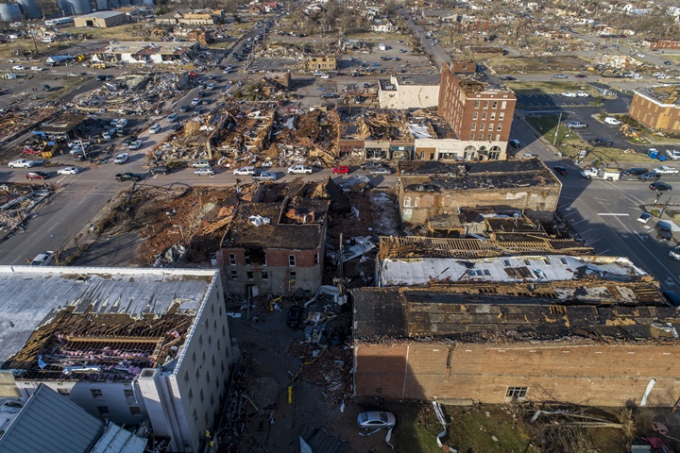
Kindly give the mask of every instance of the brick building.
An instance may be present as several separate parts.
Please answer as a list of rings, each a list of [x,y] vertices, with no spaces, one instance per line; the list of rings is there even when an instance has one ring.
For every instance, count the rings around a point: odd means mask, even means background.
[[[356,396],[395,399],[435,400],[453,404],[503,404],[515,401],[557,401],[599,406],[620,406],[639,403],[650,381],[655,380],[647,406],[672,406],[680,393],[680,378],[677,374],[680,318],[676,309],[666,303],[655,281],[625,258],[593,256],[530,254],[512,257],[472,258],[474,251],[469,249],[462,259],[443,247],[425,261],[420,255],[404,256],[418,246],[403,249],[403,260],[392,258],[387,269],[392,275],[435,276],[437,281],[385,288],[365,288],[354,291],[354,390]],[[435,274],[446,270],[447,279]]]
[[[664,86],[658,86],[648,87],[635,91],[634,95],[629,108],[628,115],[645,126],[652,129],[665,132],[680,133],[680,85],[666,85]]]
[[[489,159],[498,159],[501,152],[496,152],[489,151],[492,146],[500,147],[504,153],[508,143],[516,102],[516,97],[514,93],[501,84],[481,73],[474,74],[457,72],[456,64],[445,64],[442,68],[439,95],[439,114],[444,117],[460,140],[468,140],[486,148],[479,154],[487,154]]]
[[[307,70],[334,71],[338,69],[336,56],[332,55],[326,55],[322,56],[310,56],[305,58],[304,63],[304,69]]]
[[[532,217],[551,219],[557,207],[562,185],[550,170],[538,159],[519,161],[495,161],[460,164],[446,164],[439,162],[402,162],[399,167],[400,175],[397,180],[398,200],[402,221],[415,225],[425,224],[430,217],[446,214],[456,214],[460,209],[486,207],[500,211],[509,210],[516,210]]]
[[[649,49],[654,49],[658,50],[659,49],[663,50],[670,49],[680,49],[680,40],[663,40],[652,38],[648,38],[643,41],[643,45],[649,46]]]

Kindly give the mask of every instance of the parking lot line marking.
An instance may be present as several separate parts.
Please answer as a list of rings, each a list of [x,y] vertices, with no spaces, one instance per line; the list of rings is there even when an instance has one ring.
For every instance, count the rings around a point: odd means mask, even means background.
[[[630,214],[628,213],[598,213],[599,216],[630,216]]]

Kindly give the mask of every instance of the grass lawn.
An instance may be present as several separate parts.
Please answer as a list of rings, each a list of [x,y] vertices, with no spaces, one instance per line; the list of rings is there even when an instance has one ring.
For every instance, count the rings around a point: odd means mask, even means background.
[[[495,56],[481,59],[500,74],[515,74],[525,72],[531,73],[540,72],[585,71],[585,67],[589,66],[589,62],[579,57],[573,56],[547,57],[519,57]]]

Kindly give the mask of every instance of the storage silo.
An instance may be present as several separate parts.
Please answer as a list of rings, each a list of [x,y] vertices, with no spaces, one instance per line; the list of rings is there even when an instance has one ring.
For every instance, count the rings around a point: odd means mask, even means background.
[[[91,13],[92,11],[89,0],[62,0],[60,4],[62,11],[65,16],[82,15]]]
[[[22,12],[23,12],[24,18],[29,19],[37,19],[43,16],[41,11],[38,5],[35,0],[17,0],[17,2]]]
[[[21,12],[17,4],[9,3],[0,3],[0,20],[7,22],[16,22],[22,20]]]

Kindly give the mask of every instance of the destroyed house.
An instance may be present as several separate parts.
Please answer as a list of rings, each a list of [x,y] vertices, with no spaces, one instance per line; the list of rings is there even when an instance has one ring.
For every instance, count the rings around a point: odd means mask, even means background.
[[[136,426],[148,419],[155,435],[170,437],[170,450],[198,452],[207,440],[203,434],[216,428],[226,396],[226,386],[232,362],[231,344],[220,275],[217,270],[4,266],[0,266],[0,284],[4,288],[0,300],[0,395],[27,398],[43,383],[95,416],[108,419],[119,425]]]
[[[610,273],[588,273],[588,264],[582,264],[582,275],[572,280],[523,282],[519,283],[468,281],[436,288],[365,288],[354,291],[354,387],[356,396],[395,399],[434,400],[450,404],[504,404],[526,401],[541,403],[545,401],[600,406],[638,405],[648,389],[647,406],[673,406],[680,391],[680,381],[676,371],[680,363],[678,332],[680,319],[676,308],[665,303],[655,281],[646,275],[628,275],[628,266],[623,266],[624,279],[609,266]]]
[[[118,62],[152,64],[157,64],[190,62],[192,57],[197,53],[200,47],[200,42],[186,42],[181,44],[173,42],[144,42],[123,41],[119,42],[113,42],[102,50],[97,52],[92,61]]]
[[[84,127],[85,117],[81,115],[69,114],[65,113],[57,117],[46,122],[39,124],[32,133],[33,135],[42,136],[48,140],[61,141],[70,141],[85,135]]]
[[[253,296],[268,294],[278,295],[291,294],[300,292],[313,294],[321,284],[327,224],[326,216],[331,202],[326,200],[313,199],[298,197],[287,197],[281,202],[261,202],[241,203],[235,211],[233,220],[223,239],[221,248],[218,254],[218,263],[225,273],[226,284],[230,293]]]
[[[417,225],[426,224],[429,217],[447,214],[456,214],[460,209],[493,208],[498,212],[510,209],[518,210],[527,216],[550,220],[555,212],[561,190],[561,183],[553,173],[538,159],[518,161],[490,161],[475,163],[446,164],[438,161],[425,162],[417,161],[400,163],[400,175],[397,180],[398,199],[401,216],[404,222]]]
[[[654,86],[641,88],[635,91],[631,101],[628,113],[630,117],[647,127],[655,130],[676,133],[680,132],[680,84],[665,84]]]

